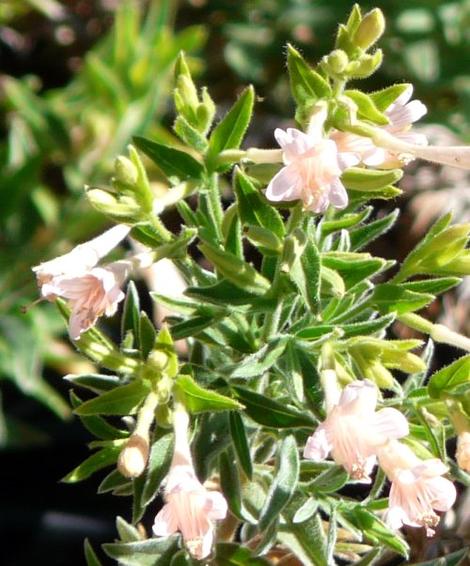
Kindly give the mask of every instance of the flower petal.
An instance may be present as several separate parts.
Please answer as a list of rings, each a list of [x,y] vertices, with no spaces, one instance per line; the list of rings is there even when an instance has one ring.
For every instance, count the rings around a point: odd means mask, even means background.
[[[332,449],[332,446],[328,439],[326,431],[324,427],[320,425],[313,434],[308,439],[303,454],[304,458],[310,459],[318,462],[325,460]]]
[[[377,388],[370,380],[356,380],[345,387],[342,392],[339,403],[345,412],[357,415],[361,414],[369,414],[374,412],[377,402],[377,397],[378,395]]]
[[[397,410],[392,408],[385,408],[375,413],[371,427],[373,434],[377,436],[377,441],[378,445],[385,443],[388,439],[397,439],[409,435],[409,425],[405,416]]]
[[[174,533],[178,531],[178,525],[177,518],[170,504],[165,504],[159,512],[155,518],[154,524],[152,528],[153,532],[156,536],[169,536]]]
[[[226,499],[224,497],[220,492],[217,491],[207,492],[206,499],[206,509],[208,513],[209,518],[213,520],[217,520],[224,519],[227,513],[228,508]]]
[[[328,196],[330,202],[335,208],[342,209],[346,207],[348,203],[348,194],[342,182],[337,178],[331,183],[331,187]]]
[[[452,507],[455,502],[457,494],[455,486],[450,480],[439,476],[439,477],[432,478],[427,480],[426,485],[433,495],[432,506],[435,510],[443,512],[447,511]]]
[[[266,190],[266,198],[274,202],[296,200],[300,196],[297,191],[296,188],[298,176],[294,169],[288,166],[281,169],[273,178],[270,182]]]

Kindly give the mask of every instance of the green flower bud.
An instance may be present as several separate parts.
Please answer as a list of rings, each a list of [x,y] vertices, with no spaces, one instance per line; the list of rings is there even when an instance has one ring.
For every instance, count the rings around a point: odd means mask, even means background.
[[[92,206],[99,211],[108,216],[121,222],[126,221],[130,223],[138,222],[141,216],[141,212],[139,204],[132,197],[124,196],[119,196],[103,189],[94,188],[86,190],[86,195]]]
[[[119,156],[115,159],[114,166],[115,176],[115,180],[126,185],[133,186],[137,183],[138,177],[138,172],[135,166],[127,157],[123,156]]]
[[[332,74],[339,74],[343,73],[349,63],[349,59],[346,52],[340,49],[336,49],[331,53],[323,58],[323,66],[328,73],[328,71]]]
[[[359,25],[353,36],[353,42],[356,46],[366,50],[378,41],[377,40],[383,35],[385,28],[385,20],[382,12],[379,8],[375,8],[366,14]]]
[[[351,78],[366,78],[372,75],[378,68],[381,65],[383,57],[383,53],[381,49],[377,49],[373,55],[362,55],[359,59],[348,64],[346,68],[345,73]]]

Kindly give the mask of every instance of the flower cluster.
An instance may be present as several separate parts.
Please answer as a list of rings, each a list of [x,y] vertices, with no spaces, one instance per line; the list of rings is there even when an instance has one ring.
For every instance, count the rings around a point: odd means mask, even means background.
[[[345,208],[348,203],[348,196],[340,177],[345,169],[361,163],[366,166],[378,168],[389,168],[401,166],[414,158],[412,154],[405,151],[399,152],[381,147],[370,138],[351,133],[334,130],[327,134],[325,128],[328,113],[326,104],[318,103],[305,133],[297,129],[289,128],[285,131],[279,128],[275,130],[274,135],[281,149],[284,166],[270,182],[266,190],[266,197],[273,202],[301,200],[305,209],[318,213],[324,213],[330,204],[339,209]],[[384,114],[389,119],[389,124],[380,128],[399,142],[421,146],[428,144],[425,135],[410,131],[411,125],[422,117],[427,111],[425,105],[419,100],[410,101],[413,89],[410,84],[404,92],[389,105]]]
[[[397,440],[408,435],[409,429],[407,420],[400,412],[392,408],[386,408],[376,411],[377,397],[377,389],[373,383],[367,380],[353,382],[345,387],[338,402],[329,411],[326,419],[309,439],[304,450],[304,457],[317,461],[323,460],[331,453],[336,463],[344,467],[353,479],[366,483],[371,483],[370,474],[377,461],[391,482],[387,521],[392,528],[399,529],[403,524],[418,527],[425,527],[428,537],[434,533],[433,528],[440,521],[435,511],[448,511],[452,506],[457,495],[454,484],[441,476],[447,472],[447,468],[439,459],[420,460],[409,447]]]

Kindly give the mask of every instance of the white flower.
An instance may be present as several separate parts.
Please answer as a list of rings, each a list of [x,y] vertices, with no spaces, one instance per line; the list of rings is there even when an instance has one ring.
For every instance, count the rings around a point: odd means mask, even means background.
[[[48,294],[48,288],[44,289],[44,285],[53,281],[54,278],[60,276],[67,276],[71,277],[84,274],[96,266],[100,259],[104,257],[122,241],[130,231],[130,227],[121,224],[113,227],[97,237],[85,243],[78,245],[68,253],[34,267],[32,269],[36,276],[38,284],[41,289],[41,295],[48,300],[54,300],[54,297]]]
[[[440,459],[420,460],[408,446],[396,441],[392,441],[378,451],[379,463],[392,483],[389,498],[389,509],[387,513],[387,522],[393,529],[398,529],[404,524],[415,527],[425,527],[427,536],[431,536],[435,533],[433,529],[439,522],[439,517],[434,511],[445,512],[451,508],[456,498],[456,489],[452,482],[441,476],[449,470]]]
[[[69,322],[69,336],[76,341],[82,333],[94,325],[98,317],[104,315],[111,316],[116,312],[118,303],[123,300],[125,295],[120,289],[126,277],[130,262],[115,262],[104,267],[97,267],[77,275],[64,275],[54,276],[49,283],[44,283],[42,287],[42,295],[50,300],[60,297],[67,299],[68,303],[71,308],[71,314]]]
[[[347,193],[340,179],[340,175],[344,169],[358,163],[356,156],[347,152],[339,153],[335,141],[325,138],[323,128],[327,115],[327,108],[322,104],[312,118],[307,133],[290,127],[285,131],[279,128],[275,130],[274,135],[282,149],[284,166],[269,183],[266,192],[266,197],[270,200],[276,202],[285,201],[302,200],[305,208],[314,212],[324,212],[330,204],[338,208],[347,207],[348,199]]]
[[[458,464],[460,468],[470,473],[470,432],[464,431],[459,433],[457,439],[457,444],[456,459]]]
[[[389,124],[377,129],[393,136],[398,142],[422,146],[428,145],[427,138],[422,134],[411,131],[411,125],[427,113],[427,108],[420,100],[410,100],[414,89],[410,84],[405,90],[384,112],[389,120]],[[389,168],[400,167],[414,158],[412,154],[405,151],[398,152],[376,145],[372,139],[350,133],[336,131],[331,136],[341,151],[347,151],[355,153],[365,165],[372,167]]]
[[[156,517],[153,527],[153,531],[156,536],[168,536],[178,531],[182,534],[186,546],[193,557],[200,560],[210,555],[214,537],[214,521],[225,518],[227,511],[227,502],[221,493],[217,491],[208,491],[199,481],[194,470],[188,440],[188,417],[186,412],[180,409],[174,412],[175,448],[173,459],[166,483],[165,490],[165,504]]]
[[[377,388],[373,383],[367,380],[353,382],[345,387],[337,404],[332,407],[325,420],[308,440],[304,452],[304,457],[318,461],[324,460],[330,452],[337,464],[342,465],[348,472],[353,479],[367,483],[371,483],[370,474],[375,463],[378,448],[386,443],[390,439],[400,438],[407,435],[409,431],[407,420],[400,412],[392,408],[384,408],[376,413],[377,395]]]

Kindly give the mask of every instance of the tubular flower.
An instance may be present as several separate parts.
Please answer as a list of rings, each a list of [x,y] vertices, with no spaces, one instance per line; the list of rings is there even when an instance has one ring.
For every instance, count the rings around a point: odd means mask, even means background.
[[[427,113],[427,108],[420,100],[410,100],[414,89],[410,84],[406,89],[384,112],[389,120],[389,124],[380,129],[394,137],[399,142],[421,146],[427,146],[427,138],[422,134],[411,131],[411,125]],[[403,151],[398,153],[375,144],[372,139],[350,133],[337,131],[333,133],[331,137],[337,144],[340,151],[347,151],[356,153],[361,162],[368,166],[384,168],[400,167],[414,158],[412,154]]]
[[[128,226],[122,224],[113,227],[97,237],[85,243],[78,245],[68,253],[34,267],[32,269],[36,276],[38,285],[41,291],[41,295],[48,300],[54,300],[53,296],[49,294],[50,288],[43,289],[45,284],[54,283],[55,277],[67,276],[71,277],[81,275],[89,271],[96,266],[100,259],[104,257],[122,241],[126,237],[130,230]]]
[[[409,431],[407,420],[400,412],[392,408],[384,408],[376,413],[377,395],[377,388],[373,383],[367,380],[353,382],[344,388],[338,402],[329,411],[326,419],[308,440],[304,452],[304,457],[318,461],[325,459],[330,452],[337,463],[345,468],[353,479],[366,483],[371,483],[370,474],[375,464],[377,451],[391,439],[396,439],[407,435]]]
[[[175,449],[171,466],[167,479],[165,489],[165,504],[156,517],[153,527],[153,531],[156,536],[168,536],[178,531],[182,534],[186,546],[193,557],[199,560],[208,556],[211,551],[214,535],[214,520],[225,518],[227,511],[227,502],[220,492],[215,491],[209,492],[197,479],[191,457],[187,434],[188,430],[188,415],[183,409],[174,412]]]
[[[81,274],[54,276],[50,282],[42,284],[42,295],[49,300],[54,300],[58,297],[66,298],[71,309],[71,314],[69,322],[69,335],[73,340],[77,340],[83,332],[93,326],[98,318],[103,315],[112,316],[116,312],[118,303],[123,300],[125,295],[121,290],[121,286],[126,278],[130,262],[124,261],[118,261],[103,267],[97,267]]]
[[[457,446],[456,457],[457,463],[461,469],[470,472],[470,432],[464,431],[458,434],[457,441]]]
[[[358,163],[359,159],[352,153],[345,152],[339,153],[336,143],[324,136],[323,126],[327,116],[326,106],[322,105],[312,117],[307,133],[290,127],[285,131],[278,128],[274,133],[276,140],[281,147],[284,166],[271,180],[266,191],[266,196],[269,200],[277,202],[282,201],[302,200],[305,208],[314,212],[324,212],[330,204],[338,208],[345,208],[348,202],[348,197],[345,188],[340,180],[340,175],[344,169]]]
[[[439,522],[439,517],[434,511],[448,511],[454,503],[456,498],[456,490],[454,484],[441,476],[449,470],[442,461],[438,459],[420,460],[408,446],[396,441],[392,441],[378,451],[379,463],[392,483],[389,498],[389,509],[387,513],[387,522],[393,529],[398,529],[404,524],[415,527],[425,527],[427,536],[433,536],[434,528]]]

